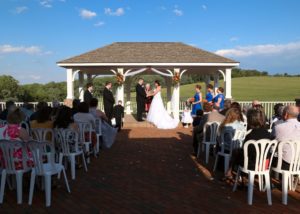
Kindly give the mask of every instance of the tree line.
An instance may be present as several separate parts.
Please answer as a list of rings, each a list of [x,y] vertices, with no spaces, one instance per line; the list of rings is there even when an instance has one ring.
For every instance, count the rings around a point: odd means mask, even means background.
[[[23,102],[42,101],[63,101],[66,97],[67,89],[66,82],[51,82],[44,84],[35,83],[31,84],[26,84],[22,85],[13,77],[9,75],[0,75],[0,101],[5,101],[10,100]],[[234,68],[232,71],[232,78],[240,77],[261,76],[269,76],[268,72],[264,71],[252,70],[247,70],[238,68]],[[100,97],[101,95],[106,81],[116,82],[114,77],[106,77],[104,78],[95,78],[93,82],[95,90],[94,93],[96,97]],[[200,82],[204,80],[202,76],[194,74],[189,75],[187,74],[182,76],[181,83],[182,85],[195,83]],[[162,76],[158,75],[146,75],[142,77],[146,80],[144,81],[151,83],[155,80],[159,80],[164,87],[165,85],[165,80]],[[74,83],[74,89],[75,97],[78,97],[78,83],[77,79]],[[136,75],[132,81],[131,90],[134,91],[136,79],[140,77]],[[291,76],[283,73],[282,75],[277,74],[273,76]]]

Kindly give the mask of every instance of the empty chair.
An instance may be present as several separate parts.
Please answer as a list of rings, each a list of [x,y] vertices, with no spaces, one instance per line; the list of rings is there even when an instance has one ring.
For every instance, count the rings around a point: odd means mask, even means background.
[[[23,174],[30,171],[31,168],[29,167],[30,163],[28,156],[26,147],[23,142],[17,141],[4,140],[0,140],[0,157],[2,168],[3,166],[1,180],[0,199],[0,203],[3,203],[5,188],[6,179],[7,175],[16,175],[17,193],[17,203],[20,204],[22,203],[23,185]]]
[[[220,125],[220,123],[216,122],[207,122],[204,127],[203,130],[203,136],[202,149],[203,149],[205,145],[205,161],[207,165],[209,160],[209,155],[210,147],[216,145],[216,141],[218,132],[218,129]],[[201,146],[199,142],[198,149],[197,157],[199,158],[200,156],[200,150]],[[207,136],[208,137],[208,134],[210,134],[209,136],[210,136],[208,140]]]
[[[75,157],[77,156],[81,156],[85,170],[87,172],[87,168],[83,150],[81,145],[79,145],[79,137],[77,132],[71,129],[57,129],[56,132],[56,141],[58,145],[59,149],[59,162],[61,165],[63,161],[63,157],[67,157],[69,160],[71,164],[71,172],[72,178],[74,181],[75,177]]]
[[[32,141],[28,143],[28,145],[32,153],[34,164],[34,168],[32,168],[30,183],[30,187],[29,198],[28,204],[31,205],[32,203],[34,189],[35,181],[36,176],[42,176],[45,180],[45,187],[46,205],[47,207],[51,205],[51,176],[56,174],[59,175],[62,171],[63,173],[65,182],[68,192],[70,192],[70,190],[69,186],[64,167],[62,164],[56,163],[54,161],[54,157],[55,153],[53,144],[52,144],[48,142],[42,142]],[[47,159],[47,162],[45,162],[46,156],[48,156],[49,151],[46,151],[50,148],[51,155],[52,154],[51,158]]]
[[[298,141],[284,141],[279,143],[278,150],[278,162],[276,167],[275,167],[271,169],[277,173],[283,174],[282,175],[282,203],[286,205],[287,205],[288,197],[288,190],[296,191],[295,190],[297,186],[300,173],[300,140]],[[291,153],[290,160],[291,160],[288,169],[282,169],[283,153],[283,149],[286,150],[290,150],[290,155]]]
[[[243,166],[239,166],[238,169],[235,180],[235,185],[234,183],[233,191],[235,191],[237,187],[237,183],[241,172],[248,174],[248,204],[252,206],[253,196],[253,192],[254,180],[256,175],[258,176],[259,186],[259,190],[262,191],[264,190],[264,185],[263,181],[265,180],[265,185],[267,192],[268,204],[271,205],[272,203],[271,196],[270,173],[270,168],[275,150],[272,148],[276,148],[278,142],[274,139],[273,141],[266,139],[256,141],[254,140],[250,140],[245,143],[243,147],[244,149],[244,162]],[[249,164],[248,151],[250,146],[253,146],[255,149],[255,153],[256,155],[254,169],[249,169]]]

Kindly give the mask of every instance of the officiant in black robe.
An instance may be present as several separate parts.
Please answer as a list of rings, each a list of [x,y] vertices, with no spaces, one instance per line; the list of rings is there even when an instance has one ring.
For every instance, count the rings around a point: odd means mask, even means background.
[[[144,80],[139,78],[138,83],[136,86],[136,94],[137,110],[137,121],[143,121],[142,116],[145,111],[145,103],[147,95],[146,94],[145,90],[143,86]]]
[[[104,110],[105,114],[109,120],[110,122],[113,116],[113,108],[115,101],[114,97],[112,91],[111,93],[112,83],[107,81],[103,92],[103,98]]]

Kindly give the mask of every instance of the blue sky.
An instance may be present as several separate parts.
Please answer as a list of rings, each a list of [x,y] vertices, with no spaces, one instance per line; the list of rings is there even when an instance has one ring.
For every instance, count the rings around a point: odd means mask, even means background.
[[[22,83],[58,81],[63,81],[67,78],[64,69],[57,67],[55,62],[117,41],[178,41],[193,45],[219,54],[240,61],[242,68],[265,70],[271,73],[283,73],[300,74],[300,0],[179,0],[175,1],[167,0],[16,0],[0,0],[0,74],[7,74],[12,75]]]

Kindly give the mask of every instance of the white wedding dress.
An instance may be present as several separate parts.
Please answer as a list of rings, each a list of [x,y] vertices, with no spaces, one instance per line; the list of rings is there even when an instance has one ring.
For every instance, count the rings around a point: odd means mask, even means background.
[[[171,117],[168,113],[164,106],[161,96],[161,92],[160,91],[155,95],[154,95],[147,117],[147,121],[148,121],[152,123],[159,129],[173,129],[177,127],[179,122],[179,121]]]

